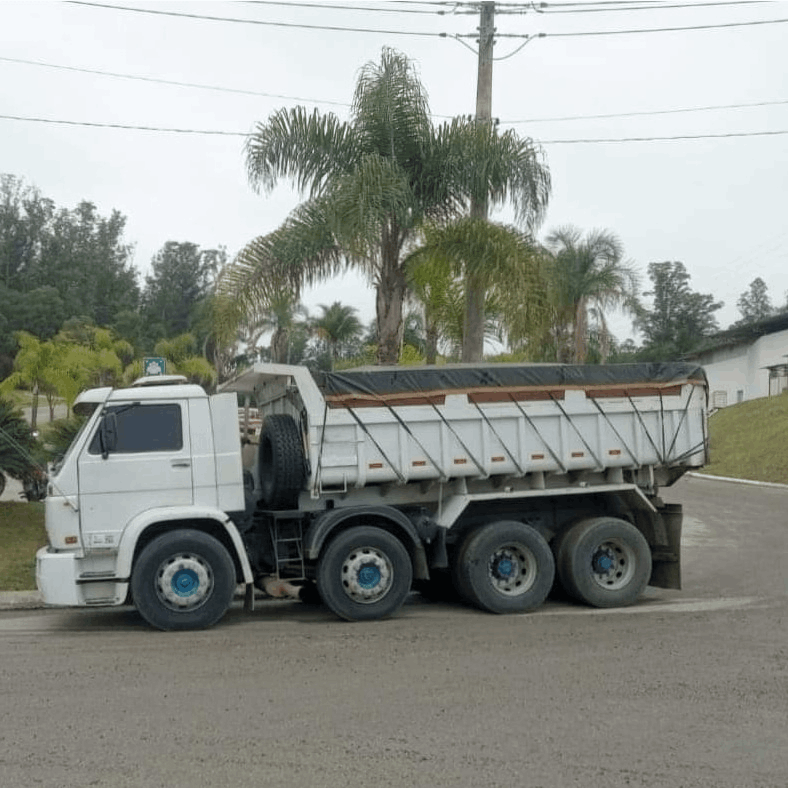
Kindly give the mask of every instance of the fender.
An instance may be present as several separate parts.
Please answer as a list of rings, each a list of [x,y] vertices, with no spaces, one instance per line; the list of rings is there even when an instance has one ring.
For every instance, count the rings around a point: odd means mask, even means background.
[[[241,567],[245,585],[249,588],[253,582],[252,569],[238,529],[226,513],[216,508],[204,506],[177,506],[150,509],[138,515],[131,520],[122,533],[118,551],[116,567],[116,578],[130,578],[135,549],[141,535],[150,526],[163,523],[198,519],[215,521],[225,529],[232,543]]]
[[[414,576],[418,579],[429,579],[429,573],[424,545],[416,528],[411,520],[401,512],[393,507],[370,505],[366,506],[350,507],[330,510],[316,518],[309,528],[304,540],[304,553],[311,560],[317,559],[324,543],[333,530],[349,519],[368,518],[388,521],[403,531],[407,535],[408,545],[414,557]]]

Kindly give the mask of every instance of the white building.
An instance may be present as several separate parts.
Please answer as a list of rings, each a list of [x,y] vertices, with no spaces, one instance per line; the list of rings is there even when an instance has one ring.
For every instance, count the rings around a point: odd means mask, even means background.
[[[699,362],[704,368],[709,379],[710,403],[712,407],[722,407],[744,401],[779,394],[788,387],[788,311],[755,323],[727,330],[712,337],[706,349],[691,355],[688,359]]]

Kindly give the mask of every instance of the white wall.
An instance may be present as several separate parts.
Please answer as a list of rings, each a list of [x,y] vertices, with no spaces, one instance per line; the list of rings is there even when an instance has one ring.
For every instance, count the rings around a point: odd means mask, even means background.
[[[749,346],[741,345],[715,350],[703,355],[699,359],[705,370],[709,380],[710,404],[715,405],[715,393],[719,392],[725,396],[728,406],[739,401],[769,396],[769,371],[764,367],[788,363],[788,329],[763,336]]]

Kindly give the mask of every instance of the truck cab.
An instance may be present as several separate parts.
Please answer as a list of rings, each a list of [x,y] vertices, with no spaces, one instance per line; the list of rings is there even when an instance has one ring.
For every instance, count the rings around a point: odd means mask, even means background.
[[[45,506],[49,546],[38,553],[37,580],[48,605],[92,605],[121,604],[128,598],[132,561],[152,538],[187,527],[218,536],[227,546],[239,570],[239,579],[252,579],[232,514],[245,510],[236,396],[229,394],[209,396],[201,387],[172,379],[147,378],[125,389],[98,388],[82,393],[75,402],[74,411],[88,415],[85,423],[52,476]]]

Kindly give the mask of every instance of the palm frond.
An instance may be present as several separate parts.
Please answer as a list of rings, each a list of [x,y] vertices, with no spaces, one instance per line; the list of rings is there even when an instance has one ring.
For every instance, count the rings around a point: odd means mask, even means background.
[[[431,133],[428,99],[413,62],[403,54],[387,47],[383,49],[380,61],[370,61],[361,69],[357,83],[352,109],[354,127],[363,143],[363,154],[374,153],[389,158],[407,168],[411,168],[422,158],[425,145]]]
[[[310,113],[304,106],[276,111],[265,123],[259,123],[245,144],[247,172],[252,185],[270,192],[280,177],[289,177],[300,192],[314,198],[320,195],[336,174],[351,169],[359,154],[359,142],[352,128],[332,114],[321,115],[317,109]]]

